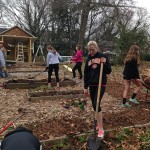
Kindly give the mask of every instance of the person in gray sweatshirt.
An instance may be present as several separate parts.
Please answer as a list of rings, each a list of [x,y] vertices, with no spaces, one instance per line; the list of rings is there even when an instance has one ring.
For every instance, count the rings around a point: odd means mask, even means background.
[[[47,64],[46,69],[48,69],[48,89],[49,89],[53,88],[51,86],[51,76],[54,69],[57,84],[57,88],[59,88],[59,65],[60,61],[58,60],[61,60],[61,57],[57,51],[50,45],[48,45],[47,48],[48,53],[47,56]]]
[[[3,41],[0,41],[0,78],[4,77],[3,76],[3,71],[6,78],[7,76],[8,78],[8,75],[6,67],[5,57],[3,51],[4,46],[3,45]]]

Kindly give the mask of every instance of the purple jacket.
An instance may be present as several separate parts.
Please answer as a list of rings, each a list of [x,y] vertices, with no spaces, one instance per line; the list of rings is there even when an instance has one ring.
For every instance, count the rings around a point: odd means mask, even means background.
[[[78,62],[82,62],[82,57],[83,53],[82,50],[77,50],[77,53],[76,51],[74,58],[73,56],[72,61]]]

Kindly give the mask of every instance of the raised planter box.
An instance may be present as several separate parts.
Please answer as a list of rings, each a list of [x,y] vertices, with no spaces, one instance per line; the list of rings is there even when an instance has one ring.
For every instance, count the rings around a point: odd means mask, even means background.
[[[17,89],[15,88],[22,89],[28,89],[35,88],[45,85],[49,84],[46,82],[48,81],[42,81],[28,80],[22,81],[24,80],[12,80],[12,83],[11,81],[5,82],[3,86],[5,87],[3,88],[10,89]],[[67,80],[65,81],[61,81],[60,83],[60,87],[63,86],[73,86],[77,84],[73,81],[71,80]],[[56,86],[56,82],[52,82],[52,87],[55,86]]]
[[[54,91],[50,91],[36,92],[29,92],[28,95],[28,100],[32,101],[35,100],[42,100],[40,99],[47,100],[62,99],[67,99],[80,98],[84,98],[85,96],[85,94],[83,94],[83,90],[66,91],[56,91],[52,90]]]

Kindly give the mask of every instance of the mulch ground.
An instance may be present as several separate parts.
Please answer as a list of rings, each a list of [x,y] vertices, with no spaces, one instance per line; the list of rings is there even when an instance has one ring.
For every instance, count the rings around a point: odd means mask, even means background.
[[[64,108],[62,102],[64,101],[54,101],[52,102],[41,100],[37,102],[28,102],[24,94],[29,92],[26,90],[6,90],[4,88],[0,96],[1,107],[0,105],[2,115],[0,121],[1,125],[5,125],[14,116],[16,116],[16,111],[18,108],[23,106],[28,108],[29,111],[31,111],[31,115],[27,116],[28,114],[22,119],[29,128],[32,129],[36,136],[41,140],[53,139],[55,137],[60,137],[64,135],[71,136],[93,130],[93,122],[94,116],[91,108],[87,111],[89,105],[84,105],[85,109],[81,110],[78,110],[77,106],[68,106],[71,108]],[[143,90],[139,93],[137,97],[140,101],[139,105],[132,104],[132,109],[121,108],[120,106],[122,99],[122,94],[124,89],[124,85],[122,82],[118,82],[110,77],[108,81],[108,85],[106,89],[106,94],[110,96],[108,101],[106,95],[104,105],[107,106],[103,112],[104,128],[107,129],[111,129],[123,127],[136,125],[149,123],[150,119],[149,120],[150,106],[150,99],[145,100],[145,90]],[[132,95],[133,89],[133,85],[128,96],[129,97]],[[83,86],[76,86],[77,89],[83,89]],[[56,115],[57,112],[60,112],[61,115]],[[55,107],[50,105],[57,104]],[[51,149],[47,146],[46,150]],[[68,102],[64,100],[67,105]],[[115,108],[113,104],[113,103],[115,103]],[[57,110],[60,108],[62,110]],[[34,120],[31,122],[29,121]],[[59,149],[63,150],[62,148]],[[78,149],[73,149],[76,150]]]
[[[82,110],[79,115],[80,116],[74,115],[76,116],[66,116],[59,118],[53,118],[44,122],[36,122],[33,124],[29,126],[41,140],[45,140],[50,138],[53,137],[59,137],[65,135],[74,135],[82,133],[89,131],[93,129],[93,116],[91,113],[91,117],[85,118],[87,117],[82,117]],[[143,101],[145,97],[145,93],[141,92],[138,96],[139,100],[142,100],[139,105],[132,104],[132,108],[130,109],[122,108],[122,109],[121,113],[120,110],[118,113],[114,112],[111,113],[106,111],[103,118],[104,122],[104,128],[106,129],[110,129],[122,127],[130,126],[149,123],[150,119],[149,121],[150,104],[148,100],[147,101]],[[119,100],[121,99],[124,88],[124,85],[120,83],[116,83],[115,81],[108,81],[108,86],[106,92]],[[132,93],[133,92],[129,93],[132,94]]]

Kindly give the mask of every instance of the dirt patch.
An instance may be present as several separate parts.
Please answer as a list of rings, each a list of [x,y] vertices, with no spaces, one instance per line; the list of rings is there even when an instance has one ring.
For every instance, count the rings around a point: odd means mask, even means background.
[[[124,88],[124,83],[122,82],[123,83],[119,83],[113,80],[108,80],[108,85],[106,89],[106,92],[113,97],[117,98],[122,99],[122,97],[124,90],[125,86]],[[142,101],[145,100],[146,93],[142,91],[143,92],[140,92],[137,96],[138,99]],[[128,98],[131,97],[132,93],[133,95],[134,85],[132,85],[130,91],[128,95]]]
[[[49,139],[53,137],[58,137],[66,135],[69,136],[87,132],[93,129],[93,117],[84,117],[82,116],[83,114],[81,111],[79,116],[77,116],[77,114],[73,116],[61,116],[61,118],[52,118],[43,122],[35,122],[29,125],[29,126],[41,140],[44,140]],[[150,104],[146,103],[144,103],[137,106],[136,106],[129,110],[124,110],[124,111],[120,113],[105,113],[103,118],[104,120],[104,128],[107,129],[119,128],[122,127],[131,126],[135,125],[148,123],[149,121]],[[139,110],[140,112],[141,115],[139,115]]]

